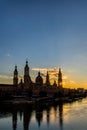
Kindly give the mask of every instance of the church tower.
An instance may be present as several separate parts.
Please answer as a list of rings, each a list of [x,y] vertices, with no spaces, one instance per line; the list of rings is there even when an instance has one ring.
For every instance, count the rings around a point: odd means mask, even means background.
[[[13,79],[13,83],[16,87],[18,84],[18,73],[17,66],[15,66],[14,75]]]
[[[29,88],[31,83],[31,79],[29,75],[29,70],[28,61],[26,61],[26,64],[24,70],[24,86],[25,88]]]
[[[48,71],[47,70],[46,81],[46,85],[49,86],[50,84]]]
[[[59,68],[58,77],[58,87],[62,87],[62,75],[61,68]]]

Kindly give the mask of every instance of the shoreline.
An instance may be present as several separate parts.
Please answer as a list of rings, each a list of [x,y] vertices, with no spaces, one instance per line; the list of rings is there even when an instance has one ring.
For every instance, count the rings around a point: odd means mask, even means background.
[[[30,105],[43,103],[52,104],[57,103],[55,104],[64,103],[71,103],[75,101],[81,100],[87,97],[78,97],[74,98],[66,97],[57,98],[47,97],[40,97],[38,98],[16,98],[8,100],[5,99],[5,100],[0,101],[0,104],[3,105]]]

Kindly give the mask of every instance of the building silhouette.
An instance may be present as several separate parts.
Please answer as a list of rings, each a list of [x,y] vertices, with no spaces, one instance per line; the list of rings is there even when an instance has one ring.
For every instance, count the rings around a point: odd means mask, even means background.
[[[15,66],[14,74],[13,79],[13,83],[16,87],[18,84],[18,73],[17,66]]]
[[[57,85],[55,80],[52,86],[50,83],[49,72],[47,71],[45,82],[46,83],[43,83],[43,79],[41,75],[40,71],[39,71],[34,83],[31,79],[31,77],[29,71],[30,69],[28,63],[28,62],[27,60],[24,68],[24,79],[22,82],[22,78],[20,82],[18,82],[18,74],[19,76],[18,70],[16,65],[13,73],[13,84],[0,84],[0,94],[3,95],[9,94],[10,95],[24,94],[31,93],[38,94],[43,91],[46,93],[48,93],[48,95],[56,92],[59,91],[60,88],[62,88],[62,75],[61,68],[59,68],[58,77],[58,85]],[[38,90],[37,88],[38,86]]]
[[[55,80],[54,81],[53,86],[56,86],[57,88],[57,84]]]
[[[26,64],[24,68],[24,87],[26,88],[30,87],[31,83],[31,78],[29,74],[29,70],[28,61],[26,61]]]
[[[46,85],[49,86],[50,86],[50,83],[48,71],[47,70],[46,81]]]
[[[58,77],[58,87],[62,87],[62,75],[61,68],[59,68]]]
[[[43,84],[43,78],[41,77],[40,70],[38,73],[38,77],[37,75],[35,82],[36,80],[36,85],[38,86],[42,86]]]

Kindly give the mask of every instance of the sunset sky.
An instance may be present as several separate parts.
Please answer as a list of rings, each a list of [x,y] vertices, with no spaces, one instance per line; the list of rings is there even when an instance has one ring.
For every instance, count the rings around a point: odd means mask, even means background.
[[[18,66],[19,75],[23,75],[23,70],[25,65],[26,59],[29,61],[30,70],[30,74],[33,79],[37,75],[37,71],[33,70],[33,68],[57,68],[61,67],[62,69],[64,79],[63,84],[64,82],[64,87],[82,87],[87,88],[87,0],[0,0],[0,83],[12,83],[12,78],[15,64],[16,65]]]

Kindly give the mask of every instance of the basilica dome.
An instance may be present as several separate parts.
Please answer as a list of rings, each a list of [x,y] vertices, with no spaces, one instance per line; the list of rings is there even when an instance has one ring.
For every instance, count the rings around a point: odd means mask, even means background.
[[[40,72],[38,72],[38,76],[36,78],[36,84],[39,85],[43,85],[43,79],[40,74]]]

